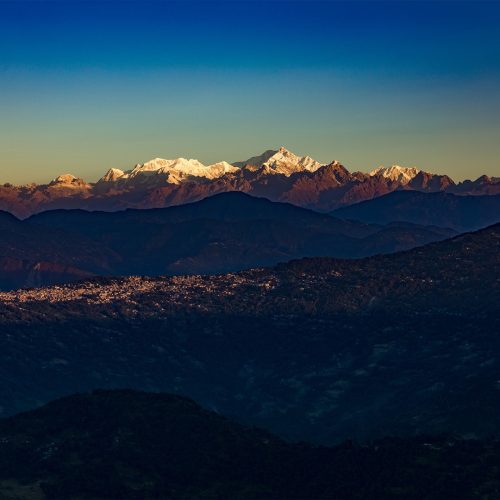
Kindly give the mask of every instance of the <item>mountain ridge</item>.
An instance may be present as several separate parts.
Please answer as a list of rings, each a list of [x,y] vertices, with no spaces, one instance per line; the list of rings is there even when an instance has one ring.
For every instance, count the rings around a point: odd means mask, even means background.
[[[258,198],[236,191],[218,194],[200,201],[172,207],[143,210],[135,209],[113,212],[89,212],[80,209],[47,211],[21,221],[8,214],[0,218],[0,228],[4,228],[4,237],[0,244],[0,279],[0,288],[12,288],[64,282],[82,278],[91,275],[171,274],[218,273],[274,264],[295,258],[307,256],[334,255],[338,257],[355,257],[399,250],[446,238],[456,233],[452,230],[398,224],[387,227],[343,220],[286,203],[273,202],[265,198]]]
[[[493,224],[500,221],[500,194],[494,195],[461,196],[454,194],[440,191],[432,193],[426,193],[415,191],[398,190],[373,199],[364,201],[334,210],[331,214],[344,219],[356,220],[367,223],[386,224],[393,222],[407,222],[422,225],[430,225],[434,224],[441,227],[448,227],[460,232],[475,230]]]
[[[444,191],[460,195],[500,194],[500,179],[483,175],[474,181],[464,181],[457,184],[448,176],[429,173],[413,167],[380,167],[368,173],[350,172],[337,160],[324,165],[307,156],[300,157],[282,147],[277,150],[269,150],[260,155],[232,165],[223,161],[207,166],[197,160],[181,158],[167,160],[156,158],[127,170],[112,167],[96,183],[89,183],[70,174],[61,175],[48,184],[16,186],[7,183],[0,187],[0,208],[23,218],[42,211],[58,208],[78,208],[113,211],[128,208],[150,208],[170,206],[195,201],[217,193],[236,190],[277,201],[285,201],[301,206],[321,211],[330,211],[339,207],[380,196],[399,189],[429,192]]]

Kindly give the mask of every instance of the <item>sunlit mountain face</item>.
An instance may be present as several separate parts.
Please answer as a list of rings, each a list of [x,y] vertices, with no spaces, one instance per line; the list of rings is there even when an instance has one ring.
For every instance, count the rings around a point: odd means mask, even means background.
[[[219,499],[418,500],[499,498],[500,430],[500,318],[500,127],[500,5],[497,1],[267,0],[98,0],[92,1],[0,0],[0,500]]]
[[[414,167],[393,166],[376,168],[368,173],[351,172],[338,161],[322,164],[308,156],[300,157],[282,147],[233,164],[222,161],[207,166],[195,159],[154,159],[129,169],[110,168],[97,182],[87,182],[71,174],[60,175],[48,184],[30,184],[22,186],[7,184],[0,188],[0,208],[22,218],[46,210],[62,208],[115,211],[127,208],[157,208],[197,201],[214,194],[233,191],[239,191],[272,200],[286,202],[320,211],[328,211],[381,196],[399,190],[410,190],[424,192],[443,192],[459,195],[500,195],[500,178],[483,175],[474,180],[456,182],[447,175],[429,173]]]

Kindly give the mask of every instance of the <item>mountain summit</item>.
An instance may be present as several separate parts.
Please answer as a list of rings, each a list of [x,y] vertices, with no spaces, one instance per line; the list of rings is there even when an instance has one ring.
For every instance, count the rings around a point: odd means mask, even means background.
[[[421,171],[419,169],[412,167],[403,167],[398,165],[394,165],[389,167],[380,166],[369,173],[370,176],[381,176],[404,185],[408,184],[411,180],[415,178]]]
[[[251,168],[262,169],[263,173],[274,174],[281,174],[287,177],[294,173],[306,171],[313,172],[319,169],[322,165],[320,163],[308,156],[300,157],[291,152],[284,147],[280,147],[279,150],[269,150],[259,156],[251,158],[245,161],[235,163],[241,168]]]

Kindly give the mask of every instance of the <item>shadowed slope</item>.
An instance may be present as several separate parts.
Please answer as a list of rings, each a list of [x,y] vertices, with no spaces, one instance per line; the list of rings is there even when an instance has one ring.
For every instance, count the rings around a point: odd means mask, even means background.
[[[433,228],[413,227],[408,225],[385,227],[341,220],[288,204],[272,202],[240,193],[232,192],[219,195],[191,204],[163,209],[131,210],[120,212],[87,212],[80,210],[46,212],[21,222],[7,215],[9,229],[0,243],[0,259],[5,259],[0,270],[0,286],[4,289],[64,282],[96,274],[107,275],[147,275],[217,273],[269,265],[299,257],[329,255],[340,257],[355,257],[409,248],[450,236],[454,232]],[[12,258],[19,260],[12,264]]]
[[[497,490],[496,465],[500,459],[500,444],[496,441],[463,441],[449,437],[429,437],[417,439],[387,439],[365,446],[349,443],[333,448],[318,448],[305,444],[296,445],[288,444],[266,432],[238,425],[212,412],[206,411],[187,398],[166,394],[152,394],[130,391],[98,391],[91,394],[80,394],[53,402],[38,410],[0,421],[0,495],[4,498],[56,499],[65,498],[99,498],[103,499],[134,498],[289,499],[420,499],[492,497]]]
[[[409,222],[422,225],[433,225],[452,228],[458,231],[470,231],[496,223],[500,221],[500,195],[488,196],[461,196],[445,193],[425,193],[414,191],[397,191],[381,197],[366,201],[336,210],[331,215],[345,219],[357,220],[367,223],[385,224],[393,222]]]

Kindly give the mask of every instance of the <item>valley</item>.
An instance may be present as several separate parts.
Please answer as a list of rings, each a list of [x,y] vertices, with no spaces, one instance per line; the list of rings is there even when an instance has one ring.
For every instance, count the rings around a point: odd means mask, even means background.
[[[264,427],[288,439],[297,439],[332,445],[346,438],[369,439],[392,435],[414,435],[449,432],[480,437],[497,433],[500,404],[498,385],[497,333],[500,329],[497,312],[500,296],[499,263],[499,225],[405,252],[359,260],[305,259],[269,268],[213,276],[100,278],[76,284],[1,293],[1,397],[4,416],[77,391],[118,387],[183,394],[242,423]]]

